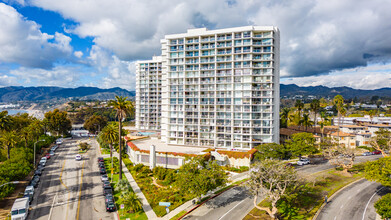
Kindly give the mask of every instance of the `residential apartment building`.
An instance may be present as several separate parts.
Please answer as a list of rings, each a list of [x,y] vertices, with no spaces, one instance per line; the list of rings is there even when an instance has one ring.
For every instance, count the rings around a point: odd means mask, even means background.
[[[155,56],[150,60],[144,61],[140,61],[136,63],[136,113],[135,117],[136,121],[136,128],[142,130],[153,130],[160,131],[161,127],[161,104],[162,100],[161,95],[162,67],[162,63],[161,56]]]
[[[195,146],[236,149],[249,149],[262,143],[279,142],[279,30],[275,27],[248,26],[243,27],[214,30],[208,30],[204,28],[187,30],[187,33],[168,35],[161,41],[162,45],[161,116],[161,140],[169,144],[176,145]],[[141,124],[142,117],[136,117],[137,128],[142,129]],[[135,111],[141,110],[146,108],[137,107]],[[139,85],[136,92],[141,92]],[[143,114],[145,122],[147,116]],[[138,77],[137,83],[141,85]],[[141,105],[140,101],[135,104]]]

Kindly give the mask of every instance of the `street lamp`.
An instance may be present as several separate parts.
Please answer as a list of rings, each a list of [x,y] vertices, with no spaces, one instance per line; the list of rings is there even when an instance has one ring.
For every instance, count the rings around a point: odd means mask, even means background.
[[[13,182],[8,182],[1,185],[0,186],[1,187],[8,184],[17,184],[20,182],[18,181],[11,181]]]
[[[35,169],[36,161],[36,143],[41,142],[46,140],[39,140],[35,142],[34,145],[34,167]]]

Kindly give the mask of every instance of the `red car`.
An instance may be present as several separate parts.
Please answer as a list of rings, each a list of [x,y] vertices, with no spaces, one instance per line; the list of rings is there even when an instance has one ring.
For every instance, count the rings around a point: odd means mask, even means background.
[[[51,156],[50,153],[48,153],[44,156],[48,159],[50,159]]]
[[[376,150],[371,153],[374,155],[376,155],[381,154],[381,151],[377,150]]]

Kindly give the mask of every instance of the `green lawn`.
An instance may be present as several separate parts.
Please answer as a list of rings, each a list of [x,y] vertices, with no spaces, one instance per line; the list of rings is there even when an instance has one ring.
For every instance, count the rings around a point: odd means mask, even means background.
[[[101,148],[103,147],[100,148],[101,152],[102,155],[109,154],[110,154],[110,150],[106,148]]]
[[[121,220],[124,220],[128,218],[134,220],[146,220],[148,219],[146,215],[142,209],[141,211],[134,213],[127,213],[123,210],[120,209],[119,197],[120,197],[121,192],[119,191],[114,190],[114,196],[119,215]],[[110,170],[111,162],[110,158],[105,158],[104,161],[108,172],[108,176],[111,183],[112,183],[113,189],[115,184],[118,180],[119,179],[118,168],[118,160],[114,160],[114,164],[115,162],[117,166],[117,169],[113,170],[115,171],[111,179],[111,175]],[[122,179],[127,179],[123,173],[122,175]]]
[[[280,200],[278,207],[283,219],[311,219],[316,213],[323,203],[325,195],[330,196],[343,187],[363,177],[364,176],[362,163],[351,169],[351,176],[345,174],[334,169],[321,172],[312,175],[311,178],[316,180],[315,184],[309,183],[300,192],[288,195],[284,199]],[[243,220],[258,219],[271,219],[266,212],[254,208]],[[268,202],[264,200],[259,204],[263,206],[267,206]]]

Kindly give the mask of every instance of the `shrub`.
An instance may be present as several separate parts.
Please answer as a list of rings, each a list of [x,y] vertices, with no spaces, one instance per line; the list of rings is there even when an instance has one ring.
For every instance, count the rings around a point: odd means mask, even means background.
[[[133,169],[135,172],[139,172],[144,166],[143,164],[138,164],[134,166]]]
[[[164,180],[168,172],[167,169],[159,166],[155,167],[152,171],[153,171],[153,175],[156,179],[160,180]]]

